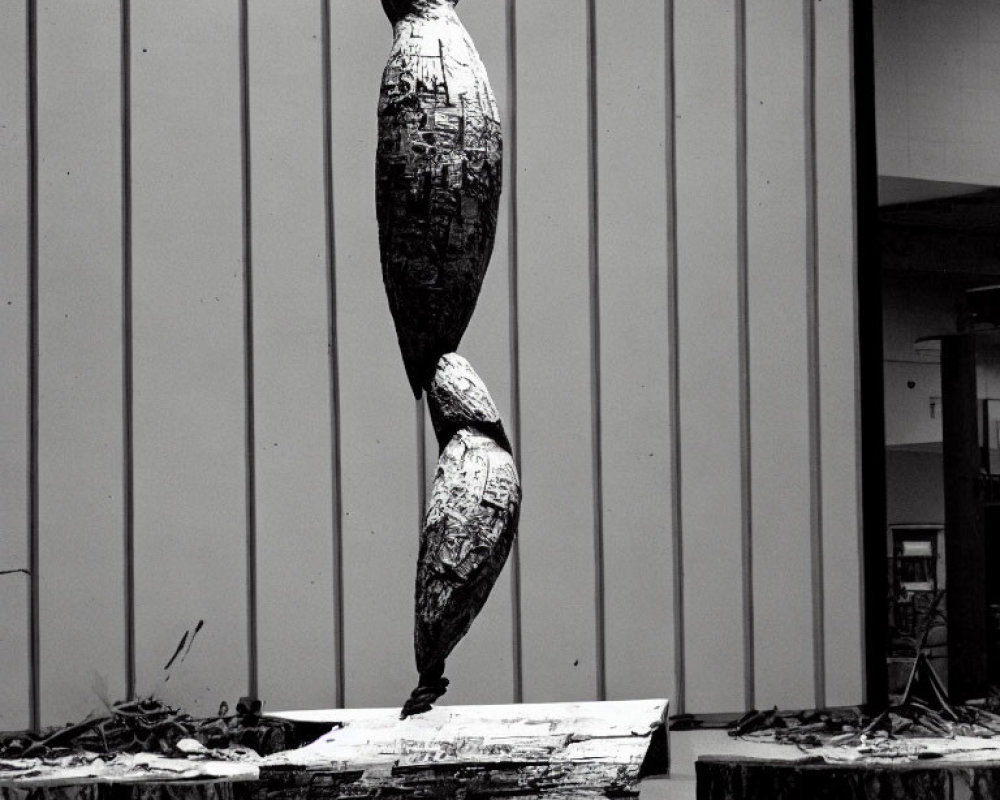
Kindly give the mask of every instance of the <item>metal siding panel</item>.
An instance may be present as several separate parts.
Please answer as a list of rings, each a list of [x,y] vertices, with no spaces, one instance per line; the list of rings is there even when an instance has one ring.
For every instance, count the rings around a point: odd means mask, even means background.
[[[206,713],[242,692],[246,664],[244,383],[237,9],[133,1],[136,358],[136,575],[140,688]],[[506,221],[502,214],[491,270],[462,350],[488,382],[512,429],[509,336],[522,341],[525,513],[523,518],[525,699],[594,697],[596,687],[590,319],[588,312],[587,53],[584,8],[567,0],[519,3],[517,60],[520,78],[519,298],[509,297]],[[287,623],[314,608],[322,628],[319,661],[330,664],[333,594],[318,9],[302,7],[291,17],[276,2],[250,3],[256,354],[258,552],[263,697],[272,706],[330,703],[334,667],[289,681],[287,652],[315,646],[315,627]],[[662,130],[662,8],[643,0],[627,15],[598,2],[601,355],[609,685],[611,695],[664,692],[669,686],[672,608],[669,580],[653,581],[654,563],[670,564],[663,151],[657,136],[624,143],[630,131]],[[117,16],[103,0],[71,28],[62,12],[42,11],[42,562],[66,571],[65,551],[51,549],[70,506],[115,473],[86,528],[101,518],[98,584],[71,582],[69,592],[100,592],[121,631],[120,215]],[[677,87],[682,520],[685,536],[687,704],[692,711],[734,710],[743,704],[735,118],[732,3],[677,9]],[[331,5],[337,302],[342,406],[348,703],[395,705],[412,689],[412,579],[419,517],[412,412],[379,272],[371,185],[378,78],[389,43],[388,26],[376,5],[338,0]],[[849,9],[817,3],[820,323],[827,702],[858,702],[862,688]],[[791,492],[792,508],[773,471],[787,468],[778,437],[798,453],[801,415],[796,337],[774,338],[767,326],[766,286],[788,299],[786,272],[801,229],[776,225],[799,189],[766,136],[801,135],[801,91],[780,93],[764,77],[774,75],[783,53],[767,53],[772,23],[795,26],[801,12],[780,19],[776,2],[750,3],[750,191],[758,688],[760,702],[785,689],[775,670],[792,660],[802,687],[803,658],[779,659],[777,646],[790,638],[774,618],[802,627],[804,611],[781,607],[768,549],[784,558],[808,492]],[[26,243],[22,82],[5,81],[16,124],[5,127],[1,210],[6,236],[0,322],[8,347],[0,430],[8,453],[26,454]],[[458,652],[446,702],[509,701],[511,590],[504,580]],[[27,724],[28,671],[26,575],[1,576],[7,604],[0,639],[3,728]],[[45,713],[63,719],[97,700],[51,660],[67,595],[42,588]],[[477,41],[503,107],[505,29],[501,3],[471,5],[460,13]],[[24,457],[5,458],[3,518],[22,530],[28,503]],[[4,74],[24,74],[23,7],[5,7]],[[105,679],[111,695],[123,676],[122,633],[83,645],[119,676]],[[53,272],[72,245],[99,264],[76,275]],[[185,661],[162,671],[184,631],[206,621]],[[5,540],[0,569],[21,567],[26,536]],[[85,471],[60,459],[96,449],[96,430],[112,432]],[[69,128],[61,117],[97,93],[99,114],[78,114]],[[777,310],[800,327],[803,305],[790,301]],[[508,327],[508,304],[519,299],[521,330]],[[57,101],[52,88],[85,84],[85,91]],[[286,577],[316,574],[298,586],[302,596],[289,596]],[[100,30],[103,44],[93,52],[79,31]],[[276,532],[308,531],[287,548]],[[89,220],[89,228],[60,228],[55,221]],[[62,367],[67,361],[87,364],[87,376]]]
[[[447,704],[470,703],[505,703],[513,701],[512,620],[509,562],[498,580],[483,611],[449,660],[447,674],[453,683],[441,701]],[[486,383],[499,409],[509,437],[513,430],[510,397],[509,263],[506,200],[504,196],[498,221],[494,251],[476,310],[459,349]],[[505,4],[500,2],[462,4],[457,9],[485,64],[500,110],[504,136],[504,181],[509,188],[510,151],[512,144],[507,124],[510,118],[507,102],[506,49],[507,44]],[[428,418],[427,445],[432,454],[429,464],[428,480],[432,479],[437,457],[437,447]]]
[[[39,592],[41,723],[57,724],[82,717],[125,694],[123,523],[123,484],[120,149],[120,73],[118,4],[109,0],[54,9],[41,3],[38,10],[39,166]]]
[[[7,731],[27,729],[30,725],[30,711],[29,707],[30,689],[29,659],[28,654],[29,577],[23,573],[17,572],[0,576],[0,603],[3,609],[3,615],[0,619],[0,667],[4,678],[0,693],[0,729]]]
[[[521,399],[519,313],[519,273],[518,250],[519,229],[518,206],[517,115],[518,100],[517,63],[517,37],[516,0],[505,0],[506,56],[506,90],[505,95],[507,143],[504,160],[506,194],[501,215],[507,234],[507,256],[509,344],[510,348],[510,392],[509,396],[511,412],[509,437],[515,452],[515,460],[520,470],[521,436]],[[512,634],[513,700],[520,703],[523,699],[523,600],[519,541],[515,540],[511,550],[508,570],[512,612],[511,629]]]
[[[602,409],[608,682],[608,699],[673,695],[673,605],[671,571],[670,429],[666,398],[669,392],[666,243],[665,125],[664,13],[662,0],[635,0],[626,10],[606,3],[597,3],[599,219]]]
[[[752,506],[756,703],[758,707],[800,708],[813,705],[813,638],[810,530],[810,462],[807,268],[805,61],[802,0],[755,0],[747,4],[748,276],[752,463]]]
[[[818,207],[819,322],[821,359],[820,383],[822,399],[823,506],[826,661],[826,700],[831,706],[859,703],[862,699],[863,663],[861,529],[859,474],[858,360],[855,205],[853,134],[851,19],[849,4],[815,3],[816,16]]]
[[[335,706],[336,669],[334,608],[333,491],[329,358],[323,154],[321,10],[318,4],[290,6],[277,0],[256,0],[249,4],[249,63],[253,268],[258,630],[260,695],[272,709]]]
[[[685,591],[686,709],[693,712],[732,711],[744,705],[744,686],[741,518],[739,320],[737,249],[734,21],[732,0],[724,3],[678,4],[675,9],[677,190],[680,420],[683,432],[681,450]]]
[[[154,693],[195,713],[212,713],[223,699],[231,703],[247,689],[247,627],[242,220],[238,7],[183,0],[169,4],[140,0],[132,5],[134,321],[136,638],[138,692]],[[186,631],[191,650],[164,669]],[[200,620],[204,629],[193,635]]]
[[[24,2],[0,4],[0,72],[9,78],[0,82],[0,228],[5,232],[0,245],[0,339],[5,345],[0,365],[0,446],[4,455],[0,462],[0,529],[7,533],[0,537],[0,570],[27,570],[29,566],[28,543],[28,416],[28,249],[26,133],[24,121],[27,113],[25,88],[27,63]],[[30,725],[30,697],[28,576],[21,571],[0,575],[0,673],[0,729],[15,730],[26,728]]]
[[[419,531],[414,402],[407,383],[382,283],[374,205],[374,168],[378,87],[391,42],[391,29],[379,6],[366,0],[336,0],[331,9],[335,213],[337,280],[337,343],[341,368],[342,474],[346,679],[346,703],[353,707],[401,705],[416,683],[412,640],[414,580]]]
[[[517,23],[518,51],[519,315],[524,503],[521,521],[524,699],[553,701],[594,699],[597,693],[594,525],[591,425],[591,361],[589,317],[587,139],[587,68],[586,21],[582,6],[572,0],[539,0],[518,5]]]

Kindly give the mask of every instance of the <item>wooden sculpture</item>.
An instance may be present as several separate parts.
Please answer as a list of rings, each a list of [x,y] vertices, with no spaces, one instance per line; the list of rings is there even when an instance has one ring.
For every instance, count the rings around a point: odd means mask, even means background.
[[[499,414],[483,382],[464,358],[453,353],[442,357],[428,393],[432,419],[441,450],[420,541],[415,597],[415,653],[420,682],[403,707],[402,717],[426,711],[449,685],[444,675],[445,659],[470,627],[486,601],[506,561],[516,535],[520,506],[519,478]]]
[[[408,379],[416,398],[431,378],[440,355],[456,350],[475,308],[493,246],[501,186],[501,136],[497,106],[485,70],[473,44],[454,9],[455,0],[382,0],[385,11],[393,25],[394,41],[380,87],[376,168],[376,204],[383,278]]]
[[[393,44],[380,87],[376,165],[376,208],[383,279],[408,380],[416,398],[424,392],[441,452],[421,536],[416,583],[414,641],[419,683],[403,707],[402,717],[426,711],[446,690],[445,661],[483,606],[507,558],[516,534],[520,503],[520,485],[509,442],[486,386],[465,359],[455,353],[475,308],[493,248],[501,187],[501,133],[497,106],[484,67],[472,41],[455,12],[456,0],[381,0],[393,28]]]

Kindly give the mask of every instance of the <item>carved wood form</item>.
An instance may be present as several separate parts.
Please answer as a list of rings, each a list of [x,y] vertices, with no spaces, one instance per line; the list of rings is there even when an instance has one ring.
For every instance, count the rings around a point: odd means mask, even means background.
[[[383,0],[383,7],[393,27],[394,41],[380,86],[376,164],[376,208],[383,279],[407,376],[415,398],[425,391],[440,455],[421,536],[416,582],[414,642],[419,684],[403,707],[402,716],[425,712],[446,689],[445,660],[482,608],[508,556],[516,534],[520,504],[520,484],[509,441],[486,386],[465,359],[455,353],[473,313],[493,248],[501,188],[502,139],[497,106],[483,63],[454,9],[456,0]]]
[[[501,135],[498,110],[485,70],[473,44],[449,0],[420,0],[386,2],[387,13],[394,22],[394,41],[380,87],[376,165],[376,203],[383,278],[407,374],[416,397],[434,373],[438,357],[456,349],[472,316],[493,248],[501,186]]]

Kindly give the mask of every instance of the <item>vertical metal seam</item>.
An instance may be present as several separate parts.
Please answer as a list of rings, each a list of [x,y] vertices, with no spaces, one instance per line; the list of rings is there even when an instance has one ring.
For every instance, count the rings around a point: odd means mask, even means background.
[[[323,136],[323,176],[325,211],[325,248],[327,284],[328,344],[331,442],[331,467],[333,483],[332,500],[333,596],[335,679],[335,702],[337,707],[345,707],[344,603],[343,584],[343,525],[339,359],[337,329],[336,234],[334,218],[333,147],[332,122],[332,47],[330,27],[330,0],[321,0],[321,25]]]
[[[246,545],[248,676],[248,691],[253,698],[258,695],[257,549],[256,534],[256,485],[254,351],[252,212],[252,193],[249,76],[249,25],[247,0],[238,0],[239,17],[240,131],[241,136],[243,257],[244,293],[244,372]]]
[[[888,644],[887,615],[884,588],[886,571],[885,536],[886,513],[881,280],[882,271],[879,256],[877,200],[877,167],[873,11],[871,0],[852,0],[850,8],[852,132],[856,253],[854,266],[857,336],[855,353],[858,379],[856,405],[859,415],[858,475],[863,596],[863,641],[864,661],[863,696],[866,703],[877,705],[889,702],[885,658]]]
[[[424,393],[415,402],[416,469],[417,485],[416,514],[416,527],[418,531],[422,530],[424,514],[427,500],[427,478],[426,455],[427,440],[426,427],[426,393]]]
[[[131,0],[120,0],[120,44],[121,184],[121,268],[122,364],[123,484],[123,503],[125,647],[125,689],[127,698],[134,698],[136,691],[134,499],[134,421],[133,362],[133,257],[132,234],[131,73]]]
[[[752,425],[751,420],[749,273],[747,102],[747,25],[746,0],[736,0],[735,11],[736,56],[735,61],[736,134],[737,272],[737,321],[739,393],[740,468],[741,538],[742,574],[744,704],[747,709],[755,708],[755,635],[753,569]]]
[[[852,206],[852,237],[854,248],[854,262],[852,272],[852,320],[853,350],[852,354],[854,386],[853,399],[854,429],[855,507],[857,555],[859,567],[857,578],[861,618],[860,632],[859,665],[861,680],[861,697],[869,702],[867,669],[869,644],[865,629],[867,601],[864,529],[865,489],[863,482],[863,457],[861,373],[860,335],[861,325],[860,320],[861,306],[859,298],[861,290],[857,266],[860,262],[860,238],[858,216],[859,205],[858,142],[860,135],[857,124],[857,105],[854,82],[861,79],[856,69],[851,81],[850,130],[855,133],[851,137],[851,163],[850,186]],[[847,6],[849,46],[849,63],[853,66],[856,62],[858,48],[855,39],[860,34],[855,31],[854,19],[856,11],[854,1]]]
[[[39,279],[39,192],[37,58],[37,0],[26,0],[27,124],[26,137],[27,151],[28,259],[28,403],[27,414],[28,436],[28,456],[27,473],[28,493],[29,613],[29,724],[33,730],[38,730],[41,724],[40,701],[40,630],[39,537],[39,317],[38,287]]]
[[[685,713],[686,698],[683,539],[682,475],[679,367],[680,360],[678,283],[677,210],[677,136],[676,113],[676,73],[674,23],[674,0],[664,2],[665,16],[665,79],[667,92],[665,125],[667,138],[666,171],[667,207],[666,211],[667,243],[666,257],[668,322],[668,363],[669,379],[668,410],[671,441],[670,448],[670,475],[673,601],[674,607],[674,688],[677,713]]]
[[[823,708],[826,702],[824,576],[823,571],[823,530],[820,365],[818,274],[818,199],[816,85],[817,73],[815,52],[816,44],[815,11],[813,0],[803,0],[805,59],[806,191],[807,212],[806,231],[808,358],[808,391],[810,479],[810,528],[812,556],[812,584],[814,695],[816,708]]]
[[[603,460],[601,377],[600,286],[598,136],[597,117],[598,113],[596,0],[587,0],[586,12],[588,73],[587,78],[588,156],[588,237],[589,273],[591,429],[595,570],[595,611],[596,687],[598,700],[605,700],[607,696],[606,641],[606,614],[603,509]]]
[[[510,393],[512,436],[515,462],[519,475],[523,481],[521,452],[520,356],[518,286],[517,128],[517,37],[515,0],[506,0],[506,55],[508,120],[505,147],[507,153],[509,180],[507,191],[508,229],[508,313],[510,366]],[[521,565],[519,541],[515,539],[510,557],[510,572],[512,627],[513,697],[515,703],[523,702],[524,687],[523,674],[523,638],[521,604]]]
[[[849,39],[849,63],[854,74],[851,87],[850,115],[851,147],[851,163],[852,239],[854,247],[854,260],[852,272],[852,291],[853,375],[854,379],[853,406],[854,421],[855,515],[857,522],[856,540],[857,544],[856,554],[859,566],[857,584],[859,595],[860,627],[860,656],[861,696],[864,702],[868,700],[868,680],[867,676],[868,642],[865,630],[867,599],[865,572],[864,511],[864,490],[862,476],[863,450],[861,396],[860,319],[860,289],[857,265],[860,261],[859,227],[858,220],[858,157],[857,106],[853,80],[857,80],[855,66],[857,55],[854,28],[855,4],[853,0],[847,8]]]

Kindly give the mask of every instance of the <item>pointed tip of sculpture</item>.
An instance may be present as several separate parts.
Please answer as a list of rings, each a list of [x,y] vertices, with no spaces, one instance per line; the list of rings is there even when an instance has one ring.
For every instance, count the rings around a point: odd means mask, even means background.
[[[446,693],[450,680],[440,675],[428,680],[426,675],[421,675],[420,684],[412,692],[405,702],[400,713],[400,720],[430,711],[435,701]]]
[[[407,379],[415,399],[419,401],[424,391],[430,386],[434,373],[434,368],[429,369],[423,364],[414,359],[406,358],[404,354],[404,365]]]
[[[430,7],[445,5],[455,6],[460,0],[382,0],[383,9],[390,22],[394,24],[405,15],[412,13],[418,13],[423,9]]]

